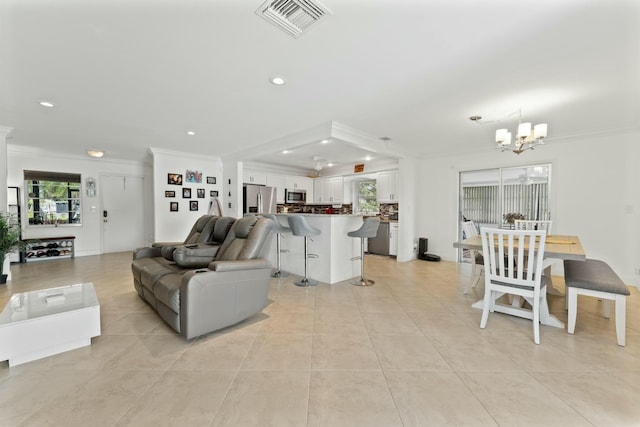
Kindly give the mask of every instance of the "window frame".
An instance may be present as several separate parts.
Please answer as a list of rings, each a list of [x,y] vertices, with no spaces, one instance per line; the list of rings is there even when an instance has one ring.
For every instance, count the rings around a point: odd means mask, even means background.
[[[82,193],[81,174],[25,170],[23,174],[24,181],[25,207],[24,211],[25,219],[24,223],[28,228],[82,226]],[[53,183],[57,190],[64,188],[65,194],[59,195],[43,193],[45,184]],[[48,209],[43,209],[42,201],[47,200]],[[62,212],[57,212],[60,205],[64,206]],[[44,218],[36,222],[36,215]],[[55,205],[55,213],[50,209]],[[53,215],[49,219],[45,218],[49,215]],[[77,222],[73,222],[77,215]]]
[[[377,183],[376,179],[368,179],[366,180],[356,181],[354,191],[354,199],[356,202],[356,214],[362,214],[379,213],[380,208],[380,204],[377,200]],[[365,199],[373,199],[373,202],[375,202],[376,209],[372,211],[367,210],[366,212],[362,210],[360,186],[365,183],[372,183],[374,187],[374,192],[373,196],[365,197]]]

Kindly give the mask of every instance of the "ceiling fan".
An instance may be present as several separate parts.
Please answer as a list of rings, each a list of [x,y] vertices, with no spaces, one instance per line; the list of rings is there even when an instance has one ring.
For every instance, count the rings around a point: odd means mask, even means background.
[[[322,170],[324,166],[322,162],[324,162],[327,160],[318,155],[314,155],[312,158],[313,162],[315,163],[314,168],[317,172],[318,171]]]

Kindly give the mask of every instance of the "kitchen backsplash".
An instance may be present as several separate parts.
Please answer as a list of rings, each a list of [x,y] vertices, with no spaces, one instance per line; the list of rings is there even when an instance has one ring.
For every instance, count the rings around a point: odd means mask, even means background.
[[[336,208],[337,205],[320,205],[282,204],[284,205],[279,204],[277,207],[277,213],[298,213],[321,214],[326,214],[329,208],[333,209],[333,214],[353,214],[352,204],[343,204]],[[382,220],[398,220],[398,203],[382,203],[380,206],[380,216]]]
[[[333,210],[333,214],[349,214],[353,213],[351,204],[343,204],[338,207],[334,207],[337,205],[312,205],[290,204],[286,204],[282,205],[277,205],[277,213],[298,213],[321,214],[327,214],[327,209],[331,208]]]
[[[398,220],[398,203],[381,203],[379,208],[380,210],[380,215],[381,219],[386,220]]]

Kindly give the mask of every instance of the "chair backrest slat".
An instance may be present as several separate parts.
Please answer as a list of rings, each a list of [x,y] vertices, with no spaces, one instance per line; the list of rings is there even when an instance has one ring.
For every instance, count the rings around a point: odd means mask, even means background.
[[[542,272],[542,263],[546,238],[546,232],[542,230],[516,230],[494,229],[483,227],[480,232],[485,256],[485,272],[486,280],[508,283],[509,284],[530,287],[540,286],[540,280]]]
[[[516,230],[542,230],[546,231],[547,235],[551,235],[552,225],[552,220],[515,220],[514,225]]]

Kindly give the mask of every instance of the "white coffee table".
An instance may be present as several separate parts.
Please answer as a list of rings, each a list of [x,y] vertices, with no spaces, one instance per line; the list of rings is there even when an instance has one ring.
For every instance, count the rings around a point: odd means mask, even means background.
[[[13,366],[89,345],[92,337],[100,336],[100,308],[93,284],[86,283],[13,294],[0,315],[0,361],[9,360],[9,366]]]

